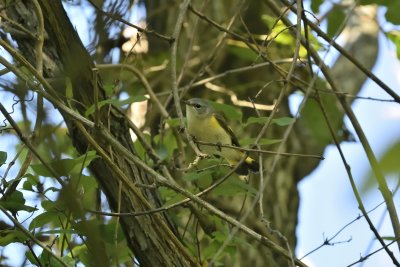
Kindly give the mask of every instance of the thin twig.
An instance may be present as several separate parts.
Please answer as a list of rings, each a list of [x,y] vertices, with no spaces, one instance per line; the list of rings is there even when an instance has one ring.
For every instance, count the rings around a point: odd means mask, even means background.
[[[63,186],[65,186],[65,184],[63,180],[59,177],[54,169],[47,163],[44,160],[36,150],[33,146],[31,142],[22,132],[18,125],[8,113],[2,103],[0,103],[0,110],[1,112],[5,117],[17,133],[20,139],[38,159],[49,171],[59,183]]]
[[[84,136],[88,142],[96,151],[102,158],[106,163],[116,174],[121,182],[128,187],[133,194],[137,197],[146,209],[153,209],[153,208],[148,201],[141,192],[135,186],[132,180],[126,176],[124,172],[117,166],[106,152],[87,131],[83,126],[83,125],[78,122],[77,121],[76,125],[80,131]],[[150,169],[154,172],[147,164],[143,162],[124,147],[107,132],[101,125],[97,129],[102,136],[106,136],[111,139],[110,144],[116,149],[128,155],[130,159],[136,159],[133,161],[139,168],[146,169]],[[174,244],[182,253],[190,262],[195,263],[192,258],[187,252],[180,241],[176,239],[176,237],[169,227],[165,223],[163,219],[157,214],[153,217],[157,220],[157,224],[169,235],[170,239]],[[114,145],[119,144],[116,146]]]
[[[156,105],[159,109],[163,117],[168,118],[169,114],[157,97],[149,83],[147,79],[138,69],[131,65],[127,64],[99,64],[95,66],[99,68],[100,69],[112,69],[119,68],[130,71],[132,73],[138,78],[143,85],[148,94],[149,94],[150,98]]]
[[[177,53],[178,41],[181,29],[184,19],[187,10],[191,0],[185,0],[181,5],[180,11],[177,20],[173,33],[172,37],[173,37],[175,41],[172,45],[171,52],[171,73],[172,91],[175,107],[178,117],[180,121],[180,125],[181,129],[183,129],[189,143],[192,148],[195,152],[197,156],[205,156],[198,148],[194,143],[187,130],[185,126],[184,119],[180,102],[180,97],[178,92],[177,75]]]
[[[92,0],[88,0],[89,3],[96,9],[108,17],[112,19],[123,23],[138,30],[139,32],[143,32],[147,34],[151,34],[161,39],[169,42],[170,44],[174,42],[176,40],[172,37],[169,37],[161,34],[153,30],[146,29],[131,23],[127,21],[120,16],[103,10],[95,4]]]
[[[109,133],[102,127],[98,128],[98,133],[106,140],[116,149],[122,153],[126,159],[134,163],[137,167],[142,169],[154,178],[159,185],[168,187],[176,192],[177,192],[188,198],[192,201],[198,204],[217,216],[236,227],[254,239],[257,240],[275,252],[281,255],[290,259],[291,256],[287,253],[287,251],[270,240],[266,237],[261,235],[227,215],[207,202],[203,200],[197,196],[187,191],[155,171],[149,166],[145,163],[139,158],[130,152],[123,146]],[[306,266],[305,264],[298,260],[294,261],[300,266]],[[86,138],[92,138],[89,134]],[[86,131],[83,127],[82,131]],[[104,156],[101,154],[102,158]]]
[[[289,153],[273,151],[260,149],[252,149],[234,146],[232,145],[218,144],[199,141],[194,141],[198,144],[207,146],[211,146],[229,148],[245,152],[253,152],[258,153],[279,155],[291,157],[291,156],[300,157],[308,157],[322,160],[326,159],[321,155],[302,154],[296,153]]]
[[[340,233],[355,222],[361,219],[365,215],[358,215],[356,218],[346,224],[337,231],[332,237],[324,239],[323,243],[310,251],[303,255],[300,259],[303,259],[321,248],[321,247],[332,244],[331,241],[337,237]],[[385,203],[384,201],[382,202],[367,212],[369,214],[380,206]]]
[[[387,244],[371,253],[370,253],[365,256],[360,256],[360,259],[358,261],[354,262],[353,263],[346,266],[346,267],[350,267],[356,265],[358,263],[363,262],[369,258],[371,256],[384,249],[386,249],[391,245],[394,243],[399,241],[399,239],[394,239],[393,241]]]
[[[400,225],[395,206],[391,194],[373,151],[353,111],[344,98],[338,97],[339,102],[343,108],[346,114],[349,118],[361,142],[373,170],[383,197],[386,203],[387,208],[388,208],[392,224],[396,239],[400,236]],[[325,64],[319,55],[311,45],[309,51],[309,52],[314,60],[321,70],[334,92],[341,92],[336,83],[332,77],[328,67]],[[265,0],[275,13],[279,13],[279,8],[274,1],[269,0]],[[291,21],[283,16],[282,20],[285,25],[291,25]],[[384,245],[383,241],[376,230],[374,233],[378,239],[380,239],[381,244]],[[392,253],[387,250],[388,255],[392,258],[393,262],[397,262]],[[301,37],[301,41],[304,46],[307,46],[307,40]],[[398,241],[398,246],[400,250],[400,241]],[[346,169],[350,168],[347,164]]]
[[[32,241],[39,246],[57,260],[62,265],[66,267],[69,267],[69,265],[61,258],[55,254],[54,254],[52,250],[47,247],[47,246],[43,244],[32,234],[20,223],[9,214],[5,208],[1,205],[0,206],[0,210],[7,216],[9,220],[11,220],[16,227],[22,232]]]
[[[5,14],[1,13],[0,14],[1,19],[7,22],[12,26],[14,27],[19,31],[20,31],[28,37],[32,39],[32,40],[36,40],[38,36],[36,36],[33,34],[23,26],[17,22],[4,15]]]

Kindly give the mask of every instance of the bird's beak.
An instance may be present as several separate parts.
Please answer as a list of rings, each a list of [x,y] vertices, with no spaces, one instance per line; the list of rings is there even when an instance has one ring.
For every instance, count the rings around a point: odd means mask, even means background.
[[[183,104],[184,102],[185,104],[190,106],[191,105],[189,101],[185,100],[182,100]]]

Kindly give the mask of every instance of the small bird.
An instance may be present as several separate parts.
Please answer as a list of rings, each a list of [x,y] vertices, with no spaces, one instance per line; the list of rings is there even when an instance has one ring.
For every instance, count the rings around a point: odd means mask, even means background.
[[[206,154],[221,156],[232,166],[234,166],[241,161],[245,154],[240,150],[218,146],[219,145],[230,145],[240,147],[240,145],[236,137],[231,129],[227,124],[223,116],[217,112],[209,101],[198,98],[193,98],[187,101],[184,101],[186,105],[186,116],[189,134],[193,136],[196,141],[211,143],[215,144],[215,146],[204,145],[198,144],[199,149]],[[250,157],[248,156],[238,168],[236,171],[239,175],[246,175],[250,172],[258,172],[259,168],[259,163]]]

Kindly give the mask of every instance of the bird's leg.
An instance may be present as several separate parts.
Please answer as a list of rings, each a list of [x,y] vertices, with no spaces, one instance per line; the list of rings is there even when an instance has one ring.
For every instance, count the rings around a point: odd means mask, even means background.
[[[216,145],[218,151],[221,152],[222,148],[221,149],[222,143],[221,142],[217,142]]]

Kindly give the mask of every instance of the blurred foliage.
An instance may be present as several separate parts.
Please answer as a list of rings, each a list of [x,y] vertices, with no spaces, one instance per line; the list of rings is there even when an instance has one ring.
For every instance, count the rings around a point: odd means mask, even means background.
[[[400,140],[397,140],[397,142],[390,146],[379,159],[379,166],[387,180],[393,180],[397,182],[394,184],[400,185]],[[363,181],[362,186],[362,192],[366,193],[377,189],[378,186],[372,170],[370,170],[369,173]]]

